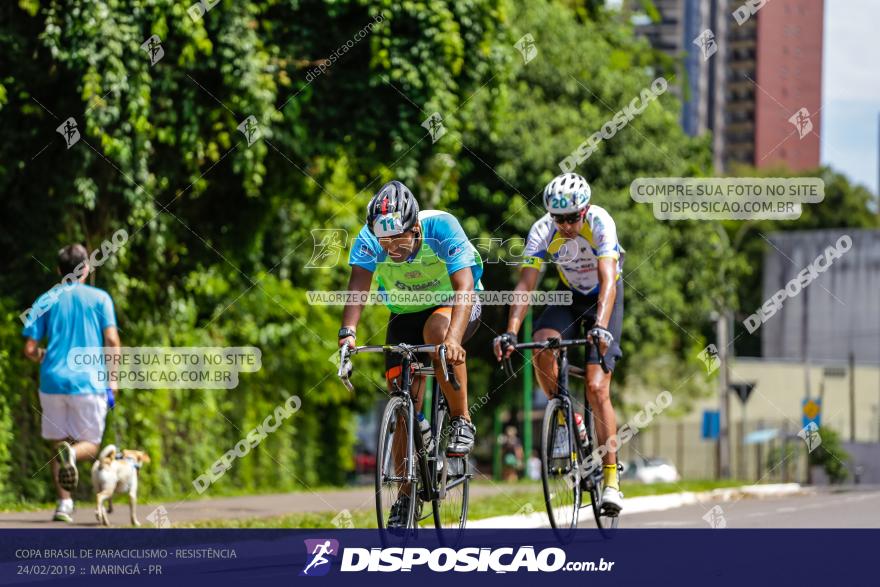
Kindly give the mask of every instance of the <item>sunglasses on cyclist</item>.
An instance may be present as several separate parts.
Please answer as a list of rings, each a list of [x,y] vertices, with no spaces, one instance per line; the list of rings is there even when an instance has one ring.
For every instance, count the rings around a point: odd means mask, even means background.
[[[574,224],[578,222],[582,219],[582,212],[572,213],[573,214],[560,215],[550,214],[555,223],[562,225],[563,224]]]

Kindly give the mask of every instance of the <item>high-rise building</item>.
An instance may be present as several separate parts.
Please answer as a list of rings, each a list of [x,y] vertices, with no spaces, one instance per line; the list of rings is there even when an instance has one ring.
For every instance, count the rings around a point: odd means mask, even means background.
[[[755,166],[762,167],[783,164],[794,171],[818,167],[820,154],[819,121],[821,104],[823,26],[823,0],[775,0],[765,4],[755,16],[757,20],[757,63],[755,123]]]
[[[708,104],[705,97],[708,90],[709,70],[706,60],[702,58],[701,50],[694,42],[703,30],[707,29],[710,18],[711,0],[654,0],[653,7],[657,10],[650,15],[638,11],[643,7],[640,2],[635,2],[633,19],[638,34],[647,38],[654,48],[663,52],[682,65],[679,72],[684,83],[673,86],[673,91],[682,101],[681,123],[685,131],[692,136],[700,135],[707,130],[708,113]]]
[[[796,171],[819,166],[819,112],[821,107],[823,0],[769,0],[762,4],[759,0],[656,0],[652,3],[656,11],[643,12],[643,2],[630,2],[637,33],[646,37],[655,47],[681,63],[682,81],[676,89],[682,100],[682,126],[689,135],[700,135],[708,131],[713,133],[713,150],[716,169],[724,171],[737,164],[767,167],[782,165]]]

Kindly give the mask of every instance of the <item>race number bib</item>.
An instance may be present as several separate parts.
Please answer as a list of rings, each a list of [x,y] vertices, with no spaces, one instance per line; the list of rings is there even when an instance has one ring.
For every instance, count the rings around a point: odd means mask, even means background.
[[[400,212],[395,212],[390,214],[380,215],[374,221],[373,228],[374,234],[378,237],[386,237],[399,235],[404,231]]]

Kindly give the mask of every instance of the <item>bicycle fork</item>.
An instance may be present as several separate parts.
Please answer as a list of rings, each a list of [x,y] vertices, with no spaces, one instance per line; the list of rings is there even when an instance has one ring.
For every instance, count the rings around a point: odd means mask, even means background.
[[[586,446],[582,444],[574,415],[575,407],[572,401],[569,386],[569,375],[568,371],[569,363],[566,348],[561,348],[557,362],[558,366],[558,380],[557,384],[558,396],[564,403],[570,437],[573,448],[571,458],[572,474],[572,482],[582,483],[582,489],[589,491],[597,482],[597,474],[601,477],[601,469],[595,470],[590,470],[587,465],[591,458],[594,440],[590,432],[592,423],[593,415],[588,402],[586,406],[584,422],[587,433],[587,439]]]

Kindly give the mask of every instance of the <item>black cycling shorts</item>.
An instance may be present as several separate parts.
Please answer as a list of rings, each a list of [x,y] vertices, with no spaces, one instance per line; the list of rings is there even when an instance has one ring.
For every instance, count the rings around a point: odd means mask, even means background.
[[[413,345],[426,344],[423,335],[424,327],[427,321],[435,312],[449,312],[451,317],[452,306],[437,306],[413,313],[399,314],[391,313],[387,327],[385,344],[391,345],[404,343]],[[481,306],[478,301],[472,308],[470,317],[462,339],[462,344],[471,338],[480,325]],[[396,353],[385,353],[386,377],[392,379],[399,375],[399,368],[402,362],[402,356]],[[430,356],[426,353],[419,353],[419,361],[426,365],[430,363]]]
[[[563,339],[572,339],[582,337],[595,325],[598,295],[586,295],[561,287],[558,291],[572,291],[572,302],[571,306],[556,305],[548,306],[536,321],[533,328],[536,334],[541,328],[548,328],[559,331]],[[605,355],[605,362],[609,370],[613,371],[617,361],[623,356],[620,346],[624,309],[624,289],[622,280],[617,281],[615,301],[609,321],[608,328],[614,339]],[[589,345],[589,353],[586,364],[599,364],[598,349],[593,345]]]

